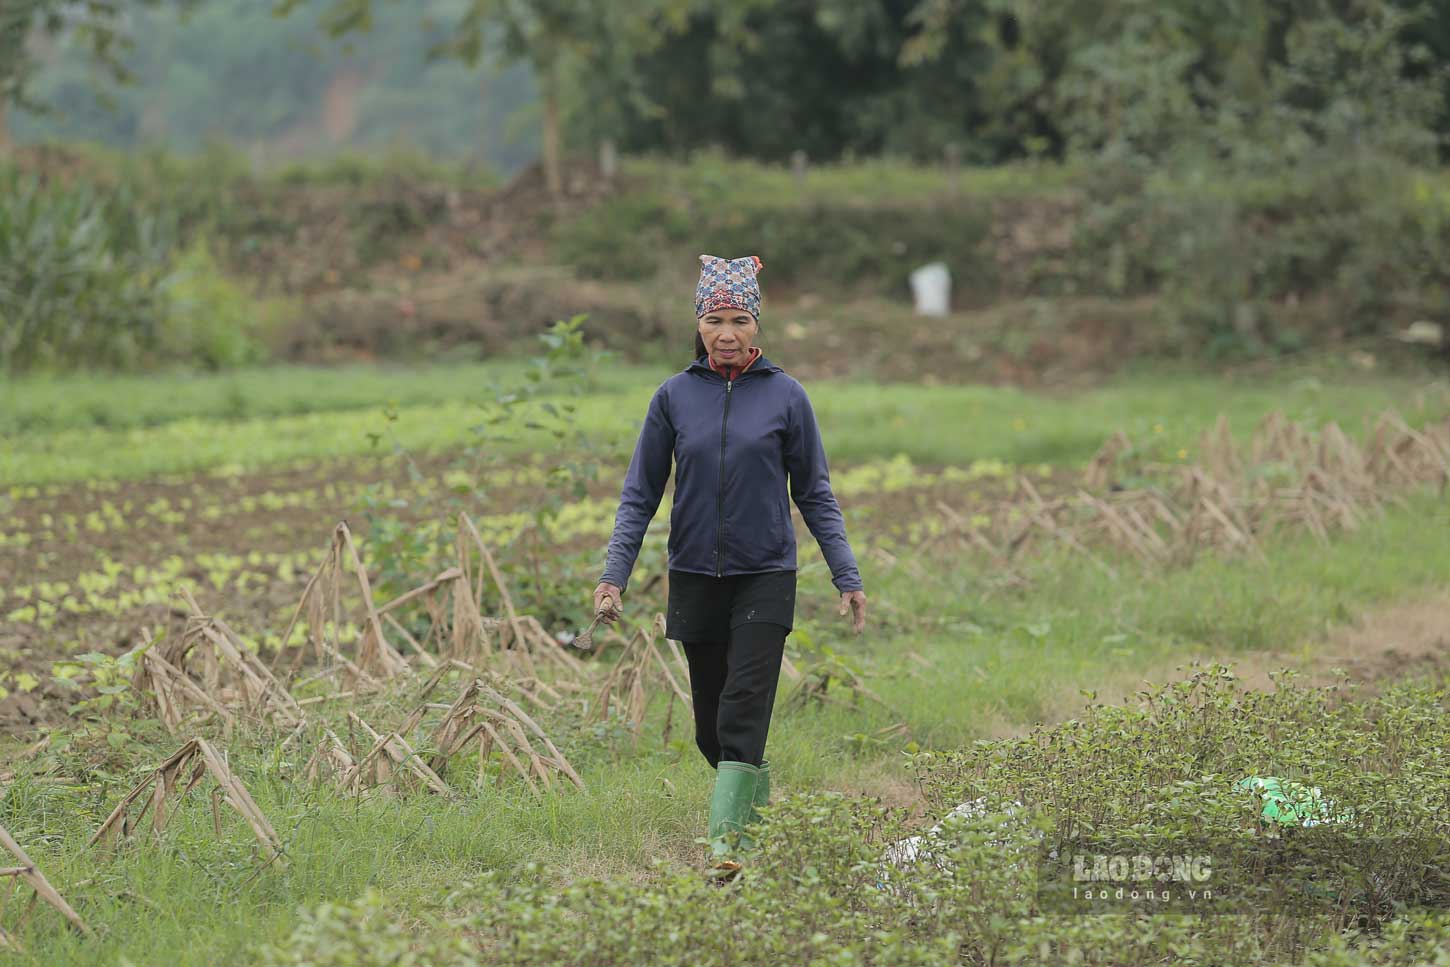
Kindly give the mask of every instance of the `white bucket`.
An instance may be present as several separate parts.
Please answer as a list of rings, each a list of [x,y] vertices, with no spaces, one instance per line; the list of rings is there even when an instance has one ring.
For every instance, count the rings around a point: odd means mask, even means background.
[[[950,297],[951,281],[949,269],[945,263],[935,262],[918,268],[910,274],[910,282],[915,302],[915,310],[919,315],[944,316],[950,312]]]

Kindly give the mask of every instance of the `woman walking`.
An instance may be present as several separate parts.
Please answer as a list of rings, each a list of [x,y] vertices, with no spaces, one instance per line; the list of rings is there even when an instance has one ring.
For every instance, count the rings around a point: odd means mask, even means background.
[[[786,637],[793,624],[798,553],[789,502],[793,499],[829,565],[844,616],[849,609],[857,634],[865,626],[866,598],[838,505],[830,487],[827,462],[813,409],[802,385],[768,360],[753,343],[759,331],[759,259],[753,256],[728,260],[704,254],[696,296],[695,361],[660,386],[651,399],[622,490],[604,572],[594,594],[595,610],[607,624],[618,620],[624,592],[646,530],[657,509],[674,463],[675,489],[668,543],[669,579],[666,636],[683,644],[689,666],[698,748],[717,773],[710,808],[709,837],[720,873],[734,873],[740,864],[727,858],[732,840],[769,798],[769,764],[763,757]]]

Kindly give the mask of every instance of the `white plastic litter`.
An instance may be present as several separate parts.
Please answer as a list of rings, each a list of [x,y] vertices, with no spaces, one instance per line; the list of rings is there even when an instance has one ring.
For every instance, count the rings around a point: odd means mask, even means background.
[[[954,817],[969,818],[984,815],[991,811],[1004,813],[1009,817],[998,824],[998,828],[1007,829],[1013,822],[1011,818],[1022,808],[1022,802],[1016,801],[1001,805],[995,810],[991,810],[987,798],[981,798],[955,806],[943,820],[924,833],[899,840],[886,847],[883,857],[890,863],[898,867],[917,862],[931,862],[944,871],[950,867],[944,856],[939,855],[938,851],[949,845],[942,836],[945,823]]]
[[[1398,339],[1406,343],[1433,346],[1442,346],[1445,340],[1443,327],[1439,324],[1428,320],[1420,320],[1414,322],[1406,329],[1397,334]]]
[[[914,297],[916,313],[921,315],[940,316],[947,315],[950,311],[951,276],[947,264],[940,262],[935,262],[923,266],[910,273],[910,283]]]

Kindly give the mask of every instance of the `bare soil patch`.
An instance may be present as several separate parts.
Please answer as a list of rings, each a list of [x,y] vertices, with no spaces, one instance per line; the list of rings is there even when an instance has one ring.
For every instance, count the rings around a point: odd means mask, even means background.
[[[1325,642],[1304,652],[1270,652],[1248,656],[1239,662],[1237,671],[1249,687],[1273,691],[1274,686],[1269,674],[1287,666],[1301,672],[1307,683],[1317,685],[1332,684],[1341,670],[1363,685],[1361,692],[1377,693],[1378,687],[1411,675],[1433,675],[1450,670],[1450,591],[1442,591],[1395,603],[1369,612],[1351,624],[1333,629]]]

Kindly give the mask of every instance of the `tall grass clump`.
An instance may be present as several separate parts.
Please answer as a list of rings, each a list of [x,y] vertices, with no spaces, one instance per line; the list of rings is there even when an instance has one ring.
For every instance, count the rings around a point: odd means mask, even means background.
[[[88,186],[44,187],[36,177],[0,172],[0,369],[61,368],[80,366],[124,368],[138,363],[159,341],[166,303],[162,288],[176,243],[175,226],[163,217],[139,213],[123,194],[106,195]]]
[[[203,237],[184,244],[178,217],[167,208],[148,209],[130,187],[101,188],[86,182],[61,183],[12,170],[0,172],[0,371],[95,369],[124,370],[172,362],[218,369],[263,361],[268,356],[266,334],[286,320],[291,310],[285,302],[259,300],[223,272]]]
[[[166,301],[160,355],[215,371],[264,362],[269,357],[269,344],[283,325],[300,311],[292,300],[280,298],[259,298],[224,273],[206,239],[199,238],[181,252],[162,286]]]

